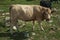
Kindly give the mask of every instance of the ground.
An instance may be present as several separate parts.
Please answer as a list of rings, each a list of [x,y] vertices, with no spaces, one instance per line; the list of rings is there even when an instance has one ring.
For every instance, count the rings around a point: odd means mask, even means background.
[[[34,33],[32,35],[32,30],[31,32],[32,28],[32,24],[33,23],[29,22],[22,28],[22,26],[19,30],[19,32],[17,32],[12,35],[11,35],[9,31],[6,31],[10,28],[6,26],[5,27],[5,23],[4,16],[2,19],[0,16],[0,40],[60,40],[60,0],[58,4],[54,3],[52,5],[53,8],[57,8],[57,12],[53,13],[53,16],[51,18],[52,22],[50,23],[48,23],[44,21],[42,23],[43,25],[41,26],[43,26],[45,30],[43,31],[39,30],[39,28],[37,23],[36,21]],[[12,4],[17,4],[15,3],[24,4],[35,4],[33,5],[38,4],[39,4],[39,0],[34,0],[36,1],[32,0],[34,1],[21,0],[17,0],[19,1],[15,0],[10,1],[12,0],[7,1],[9,0],[2,1],[4,0],[0,1],[0,13],[2,9],[3,11],[1,12],[5,13],[9,11],[8,8],[9,10],[9,5]],[[18,23],[21,24],[23,22],[19,23],[21,22]]]

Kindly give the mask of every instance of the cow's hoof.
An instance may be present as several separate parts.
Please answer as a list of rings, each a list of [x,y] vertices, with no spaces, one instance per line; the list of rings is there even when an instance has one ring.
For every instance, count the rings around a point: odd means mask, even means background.
[[[9,29],[5,32],[10,32],[10,29]]]
[[[25,26],[25,24],[24,24],[20,26],[20,28],[24,28]]]
[[[39,29],[42,31],[44,31],[44,29]]]
[[[41,28],[37,30],[44,31],[44,30],[45,29]]]

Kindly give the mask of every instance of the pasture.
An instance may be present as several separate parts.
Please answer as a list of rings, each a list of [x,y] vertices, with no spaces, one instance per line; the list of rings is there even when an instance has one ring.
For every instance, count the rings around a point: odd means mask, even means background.
[[[48,23],[44,21],[42,23],[43,25],[41,26],[43,26],[45,30],[43,31],[39,30],[39,28],[37,22],[36,22],[34,31],[33,36],[31,31],[32,29],[32,22],[27,22],[27,23],[24,27],[20,27],[19,32],[20,33],[14,33],[16,36],[11,35],[9,31],[9,26],[6,26],[5,23],[5,17],[6,17],[8,16],[4,14],[3,16],[0,15],[0,36],[0,40],[60,40],[60,0],[58,4],[54,3],[52,3],[52,7],[55,8],[57,8],[58,11],[52,14],[54,15],[51,17],[52,22],[50,23]],[[33,5],[37,5],[35,4],[39,5],[39,0],[28,1],[26,0],[1,0],[0,3],[0,10],[1,10],[3,11],[0,11],[0,14],[2,13],[7,13],[9,10],[9,5],[14,4],[22,4]],[[17,23],[21,25],[25,22],[20,22],[20,21]],[[29,37],[24,36],[26,35],[27,32],[29,34],[27,36]],[[7,30],[8,30],[8,31],[7,32]]]

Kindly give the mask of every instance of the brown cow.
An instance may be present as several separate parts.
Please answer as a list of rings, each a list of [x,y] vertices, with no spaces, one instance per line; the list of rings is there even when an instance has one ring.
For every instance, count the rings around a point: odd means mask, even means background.
[[[48,8],[43,7],[39,5],[24,5],[14,4],[16,5],[11,5],[9,10],[10,14],[10,18],[11,24],[10,22],[11,26],[11,31],[12,29],[13,25],[16,30],[15,25],[18,29],[17,22],[19,19],[26,22],[27,21],[33,21],[33,30],[34,28],[34,21],[38,21],[38,23],[42,30],[44,30],[42,26],[41,25],[41,21],[46,20],[47,21],[51,20],[50,19],[51,10]]]

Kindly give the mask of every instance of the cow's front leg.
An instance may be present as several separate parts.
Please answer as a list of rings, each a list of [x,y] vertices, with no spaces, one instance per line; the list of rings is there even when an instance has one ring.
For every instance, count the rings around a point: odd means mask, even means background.
[[[38,21],[39,26],[42,31],[44,31],[44,27],[43,29],[41,21]]]
[[[44,31],[44,28],[42,26],[42,23],[40,23],[41,26],[40,26],[43,31]]]

